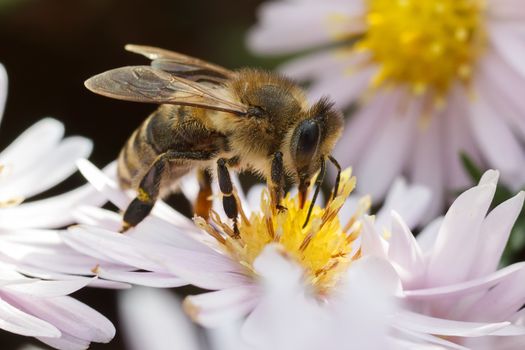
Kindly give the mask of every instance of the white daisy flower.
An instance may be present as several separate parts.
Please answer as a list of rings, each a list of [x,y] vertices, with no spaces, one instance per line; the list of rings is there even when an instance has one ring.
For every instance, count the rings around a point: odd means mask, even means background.
[[[21,204],[24,200],[53,187],[76,171],[75,160],[88,156],[92,147],[90,140],[80,137],[63,138],[63,125],[54,119],[46,118],[32,126],[0,153],[0,329],[24,336],[32,336],[53,347],[60,349],[86,349],[91,342],[109,342],[115,334],[115,329],[109,320],[93,309],[67,295],[72,293],[92,282],[93,278],[75,278],[52,275],[46,272],[44,267],[36,265],[36,270],[25,269],[19,265],[18,257],[31,260],[31,252],[38,254],[36,246],[40,246],[40,251],[52,251],[53,241],[47,238],[55,232],[36,228],[61,226],[73,222],[72,214],[66,210],[80,203],[102,204],[104,199],[88,186],[54,197]],[[0,64],[0,120],[4,108],[7,91],[7,76],[4,67]],[[31,248],[24,253],[14,245],[14,241]],[[27,239],[29,234],[35,239],[35,246]],[[54,255],[54,263],[58,265],[61,257]],[[64,245],[76,257],[82,256]]]
[[[348,124],[334,154],[342,164],[353,166],[360,181],[358,191],[371,194],[374,200],[382,198],[396,176],[403,172],[410,181],[428,186],[436,196],[426,218],[430,219],[442,209],[444,199],[470,183],[459,157],[460,152],[465,152],[477,163],[501,170],[503,182],[516,189],[525,184],[525,101],[522,96],[525,86],[525,41],[523,28],[525,0],[342,0],[312,1],[283,0],[264,3],[259,10],[259,22],[248,37],[248,44],[256,52],[266,54],[290,53],[323,46],[327,48],[295,59],[282,67],[282,72],[299,79],[312,81],[310,92],[312,99],[324,94],[332,96],[341,108],[357,102],[357,109]]]
[[[307,330],[317,326],[321,329],[335,329],[332,320],[336,317],[340,298],[351,295],[344,286],[366,283],[366,276],[377,275],[376,281],[390,297],[406,298],[397,270],[392,267],[397,261],[384,254],[384,242],[370,232],[395,232],[400,224],[398,219],[380,226],[362,218],[370,204],[368,199],[361,200],[357,210],[343,222],[338,214],[355,184],[355,179],[346,170],[341,177],[341,186],[336,197],[323,208],[315,206],[310,223],[303,229],[306,211],[299,209],[297,197],[287,195],[283,204],[288,210],[276,213],[264,190],[257,206],[250,208],[242,192],[237,192],[240,211],[239,236],[235,236],[227,216],[218,214],[221,201],[217,201],[210,223],[195,217],[195,224],[159,201],[151,214],[140,224],[124,234],[117,233],[121,226],[121,215],[105,210],[91,207],[82,208],[81,225],[70,228],[64,236],[65,241],[80,252],[103,260],[126,264],[138,271],[153,272],[214,291],[185,298],[184,304],[187,312],[198,322],[207,327],[215,327],[244,318],[243,329],[244,339],[254,345],[261,345],[281,328],[291,329],[286,320],[296,320],[296,330]],[[440,344],[461,348],[442,337],[475,337],[487,335],[517,335],[525,333],[525,329],[507,320],[487,320],[483,322],[459,321],[430,316],[408,307],[398,311],[380,312],[379,321],[387,319],[389,328],[388,337],[369,339],[380,343],[393,341],[397,344]],[[79,167],[88,180],[120,209],[125,209],[133,196],[120,190],[114,180],[107,177],[86,161],[81,161]],[[277,338],[285,341],[282,349],[301,341],[302,331],[292,332],[286,335],[278,334]],[[376,273],[353,274],[352,283],[347,282],[358,263],[363,263],[372,258],[371,270]],[[127,282],[125,274],[114,275],[101,268],[97,270],[99,277]],[[410,205],[398,207],[412,213],[414,207],[420,209],[422,203],[413,201]],[[343,313],[340,317],[350,317],[346,322],[353,324],[357,319]],[[180,188],[198,187],[185,181]],[[427,192],[412,198],[428,199]],[[314,337],[308,337],[307,343],[316,344]],[[407,249],[406,256],[410,258],[414,254]],[[376,302],[385,298],[372,297]],[[379,255],[379,260],[367,256]]]

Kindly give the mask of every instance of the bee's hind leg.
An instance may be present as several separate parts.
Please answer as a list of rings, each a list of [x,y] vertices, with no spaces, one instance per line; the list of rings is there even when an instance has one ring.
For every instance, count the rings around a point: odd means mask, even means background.
[[[214,153],[205,151],[191,151],[187,152],[171,151],[167,151],[157,157],[141,181],[137,190],[138,194],[136,198],[130,203],[125,212],[123,218],[123,223],[121,232],[124,232],[130,228],[135,226],[147,217],[151,211],[159,195],[159,189],[162,177],[169,165],[169,161],[182,160],[208,160],[212,158]]]
[[[282,152],[278,151],[273,156],[271,167],[271,185],[270,192],[272,201],[276,209],[280,212],[284,211],[288,209],[281,204],[284,196],[285,179],[285,175],[283,161],[283,157]]]

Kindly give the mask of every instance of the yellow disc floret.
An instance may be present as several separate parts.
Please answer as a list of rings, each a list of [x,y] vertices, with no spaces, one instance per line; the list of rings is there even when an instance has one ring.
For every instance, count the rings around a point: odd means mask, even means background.
[[[437,97],[442,97],[456,80],[467,84],[471,77],[473,64],[483,47],[483,33],[482,26],[483,0],[366,0],[368,8],[366,19],[368,26],[363,38],[356,44],[358,49],[370,52],[371,58],[380,68],[373,82],[374,86],[406,84],[414,94],[420,94],[430,91]]]
[[[358,256],[353,244],[360,231],[359,221],[355,219],[362,214],[363,208],[343,227],[339,220],[338,213],[348,196],[355,186],[355,179],[349,170],[342,173],[341,178],[341,185],[337,194],[324,209],[318,206],[314,207],[309,223],[303,228],[309,203],[303,209],[299,208],[299,202],[297,197],[286,196],[282,204],[287,208],[282,211],[276,211],[270,199],[267,190],[262,193],[260,211],[254,211],[249,218],[244,216],[239,224],[239,236],[235,236],[230,228],[215,214],[211,216],[215,225],[206,224],[203,220],[197,220],[198,224],[220,241],[221,245],[230,256],[254,273],[252,266],[254,261],[268,244],[277,243],[281,245],[288,255],[295,259],[304,268],[306,281],[319,293],[325,293],[337,282],[340,271],[345,269],[352,260]],[[220,227],[228,235],[220,234],[214,227]]]

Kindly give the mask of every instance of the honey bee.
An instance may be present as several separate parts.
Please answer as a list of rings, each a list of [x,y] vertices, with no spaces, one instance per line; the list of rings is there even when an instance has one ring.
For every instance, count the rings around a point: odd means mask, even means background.
[[[305,223],[306,227],[325,172],[326,160],[331,161],[339,171],[334,192],[335,194],[341,168],[330,154],[342,131],[343,123],[342,116],[327,98],[322,98],[310,107],[301,88],[286,77],[263,70],[246,68],[233,71],[199,59],[162,49],[147,46],[127,45],[126,50],[143,55],[153,61],[150,66],[128,66],[106,71],[87,80],[84,85],[93,92],[112,98],[160,105],[129,138],[120,153],[118,160],[118,176],[121,187],[135,189],[138,195],[128,206],[123,217],[123,231],[140,223],[151,211],[157,199],[169,193],[180,178],[194,168],[198,169],[200,190],[194,210],[196,214],[207,218],[211,207],[211,172],[215,167],[225,213],[233,222],[233,233],[238,234],[237,223],[238,209],[228,169],[246,170],[259,174],[267,180],[271,198],[276,210],[286,210],[281,204],[287,177],[298,184],[300,205],[303,209],[312,178],[318,173],[314,195]]]

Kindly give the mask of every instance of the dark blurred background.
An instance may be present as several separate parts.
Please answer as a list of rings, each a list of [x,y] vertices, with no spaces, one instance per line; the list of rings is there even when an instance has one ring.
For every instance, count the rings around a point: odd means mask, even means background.
[[[67,135],[82,135],[94,140],[95,148],[90,160],[100,167],[115,159],[125,139],[156,106],[116,101],[92,94],[83,87],[84,80],[107,69],[134,64],[147,64],[146,58],[122,50],[126,43],[146,44],[182,52],[232,68],[250,65],[272,67],[275,62],[258,59],[248,54],[244,44],[245,31],[255,22],[255,9],[261,0],[186,1],[162,0],[0,0],[0,62],[4,64],[9,76],[8,100],[0,129],[0,150],[8,145],[15,137],[42,117],[51,116],[65,123]],[[87,289],[73,295],[108,316],[117,325],[117,336],[113,342],[103,345],[94,344],[91,349],[125,349],[117,319],[114,292],[100,289]],[[16,349],[22,344],[31,342],[37,345],[42,344],[29,338],[15,336],[0,330],[0,350]],[[82,178],[78,175],[44,196],[62,191],[81,183]]]

